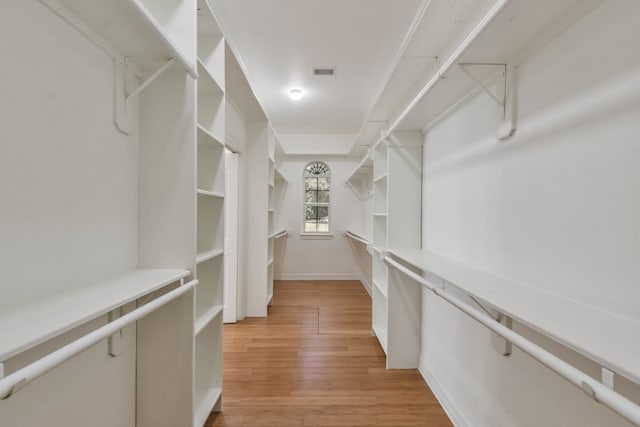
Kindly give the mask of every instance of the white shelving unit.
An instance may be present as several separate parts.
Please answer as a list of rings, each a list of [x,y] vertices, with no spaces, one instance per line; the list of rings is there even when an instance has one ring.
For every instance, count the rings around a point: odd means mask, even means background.
[[[289,183],[276,164],[276,159],[275,155],[278,142],[276,136],[271,128],[269,128],[268,145],[268,164],[269,176],[268,199],[268,245],[267,268],[267,305],[271,305],[273,297],[273,286],[275,270],[276,267],[275,262],[277,254],[277,240],[282,237],[285,230],[275,228],[279,225],[279,217],[285,193]]]
[[[372,197],[373,159],[369,153],[367,153],[354,170],[346,181],[346,185],[361,199]]]
[[[404,366],[398,360],[399,353],[396,343],[397,337],[390,332],[394,321],[391,311],[395,294],[389,290],[388,270],[383,258],[389,246],[402,242],[403,247],[420,248],[420,234],[421,214],[421,197],[420,199],[422,154],[421,140],[417,134],[404,132],[391,139],[379,142],[374,148],[373,183],[373,244],[372,267],[372,328],[387,356],[387,368],[400,368]],[[417,195],[414,199],[406,195]]]
[[[38,83],[21,87],[18,97],[9,86],[0,104],[0,114],[8,120],[4,131],[13,160],[3,165],[0,193],[6,203],[2,234],[16,244],[0,246],[4,280],[0,324],[0,361],[6,376],[167,292],[192,278],[196,257],[196,177],[193,172],[196,164],[196,19],[193,0],[160,1],[124,0],[109,1],[45,0],[38,2],[11,2],[3,5],[3,13],[16,17],[15,22],[0,28],[4,40],[19,35],[21,49],[12,50],[6,60],[23,64],[26,69],[10,71],[6,77],[14,81],[29,81]],[[169,426],[193,424],[194,293],[190,290],[126,328],[119,334],[90,348],[0,403],[0,424],[18,427],[40,424],[56,427],[91,424],[98,412],[104,425]],[[45,184],[47,189],[25,204],[23,197]],[[48,61],[47,72],[42,74],[42,60],[54,51],[57,61]],[[25,402],[42,401],[25,414]],[[24,126],[26,116],[39,126]],[[101,384],[99,397],[94,393],[96,384]]]
[[[484,18],[475,26],[458,46],[452,46],[442,57],[441,65],[433,70],[426,83],[402,112],[391,121],[387,136],[398,130],[420,131],[424,132],[441,118],[447,115],[470,96],[484,90],[496,99],[498,112],[496,120],[497,133],[501,139],[509,137],[515,129],[514,95],[511,84],[515,79],[516,67],[558,35],[574,24],[604,0],[569,0],[528,2],[524,0],[501,0],[494,3]],[[424,22],[419,24],[415,34],[425,33],[421,26],[429,23]]]
[[[194,427],[202,427],[211,412],[222,410],[222,352],[224,289],[224,235],[225,231],[224,212],[225,172],[225,39],[207,0],[198,0],[198,25],[197,44],[199,80],[198,85],[197,162],[197,277],[200,283],[196,292],[194,334],[195,338],[194,397]]]

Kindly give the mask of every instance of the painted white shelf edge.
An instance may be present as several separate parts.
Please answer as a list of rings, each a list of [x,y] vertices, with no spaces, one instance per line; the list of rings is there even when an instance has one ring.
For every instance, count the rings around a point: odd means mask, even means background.
[[[356,229],[347,229],[346,232],[350,233],[358,237],[363,240],[365,240],[369,245],[372,242],[371,233]]]
[[[211,307],[200,316],[198,318],[196,321],[195,330],[195,335],[197,335],[214,319],[220,314],[222,313],[223,309],[223,305],[215,305]]]
[[[224,253],[224,249],[216,249],[209,251],[198,254],[196,261],[199,264],[205,261],[212,259],[221,255]]]
[[[199,190],[198,188],[197,193],[199,196],[203,196],[215,198],[224,198],[224,194],[222,193],[214,192],[206,190],[200,189]]]
[[[140,0],[117,0],[106,2],[95,0],[41,0],[41,2],[68,21],[72,19],[70,14],[83,22],[113,46],[119,50],[126,56],[132,58],[156,58],[168,57],[176,59],[183,69],[189,73],[194,79],[198,78],[196,66],[178,46],[169,34]]]
[[[288,233],[286,229],[282,229],[282,230],[275,232],[269,235],[268,234],[268,239],[276,238],[278,237],[282,237],[288,235]]]
[[[0,342],[0,361],[5,360],[63,333],[147,294],[186,277],[191,273],[187,270],[171,269],[150,269],[148,270],[135,270],[101,282],[59,291],[49,296],[19,303],[4,300],[0,307],[0,328],[2,335]]]
[[[216,403],[220,398],[223,391],[219,388],[212,388],[205,394],[201,401],[195,403],[196,407],[194,419],[194,426],[198,427],[203,426]]]
[[[217,138],[210,132],[200,124],[197,125],[198,135],[198,143],[209,143],[223,147],[224,147],[224,143]]]
[[[389,249],[392,255],[422,270],[433,274],[469,293],[476,296],[512,318],[572,349],[601,365],[640,385],[640,321],[624,317],[507,278],[484,272],[437,255],[419,250],[403,249]]]

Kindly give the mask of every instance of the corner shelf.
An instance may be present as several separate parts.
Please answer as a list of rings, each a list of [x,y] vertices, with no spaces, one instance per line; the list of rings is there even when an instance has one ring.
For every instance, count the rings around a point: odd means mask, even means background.
[[[3,301],[0,312],[0,324],[3,331],[3,339],[0,343],[0,360],[5,360],[100,316],[165,286],[183,279],[191,273],[187,270],[173,270],[152,269],[148,270],[136,270],[119,275],[111,279],[75,288],[67,289],[48,296],[22,302]],[[47,318],[46,322],[38,321]]]

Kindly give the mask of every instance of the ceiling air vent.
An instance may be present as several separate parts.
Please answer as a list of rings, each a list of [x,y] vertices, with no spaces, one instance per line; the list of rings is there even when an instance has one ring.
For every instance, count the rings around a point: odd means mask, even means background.
[[[316,76],[331,76],[335,74],[335,70],[332,68],[313,68],[313,75]]]

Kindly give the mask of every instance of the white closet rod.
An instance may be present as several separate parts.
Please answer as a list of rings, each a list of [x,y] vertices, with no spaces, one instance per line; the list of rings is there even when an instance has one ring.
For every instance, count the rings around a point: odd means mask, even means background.
[[[421,100],[437,83],[440,79],[445,78],[448,71],[460,58],[477,38],[510,2],[512,0],[498,0],[481,20],[466,37],[432,77],[418,93],[402,112],[392,123],[381,139],[395,131],[402,121]]]
[[[275,240],[276,239],[281,238],[281,237],[288,236],[288,231],[286,230],[284,230],[280,232],[273,236]]]
[[[111,322],[72,342],[20,369],[0,380],[0,400],[6,399],[19,391],[29,383],[75,356],[119,331],[128,325],[142,318],[193,289],[198,284],[198,280],[193,280],[171,291]]]
[[[541,363],[546,366],[571,383],[583,390],[588,396],[619,414],[635,425],[640,427],[640,407],[620,394],[602,384],[578,369],[498,322],[448,293],[443,289],[437,287],[391,258],[385,255],[384,258],[385,262],[414,280],[489,329],[504,338]]]
[[[346,231],[344,234],[345,236],[362,243],[366,245],[370,244],[369,243],[367,240],[363,239],[358,236],[354,234],[349,231]]]

